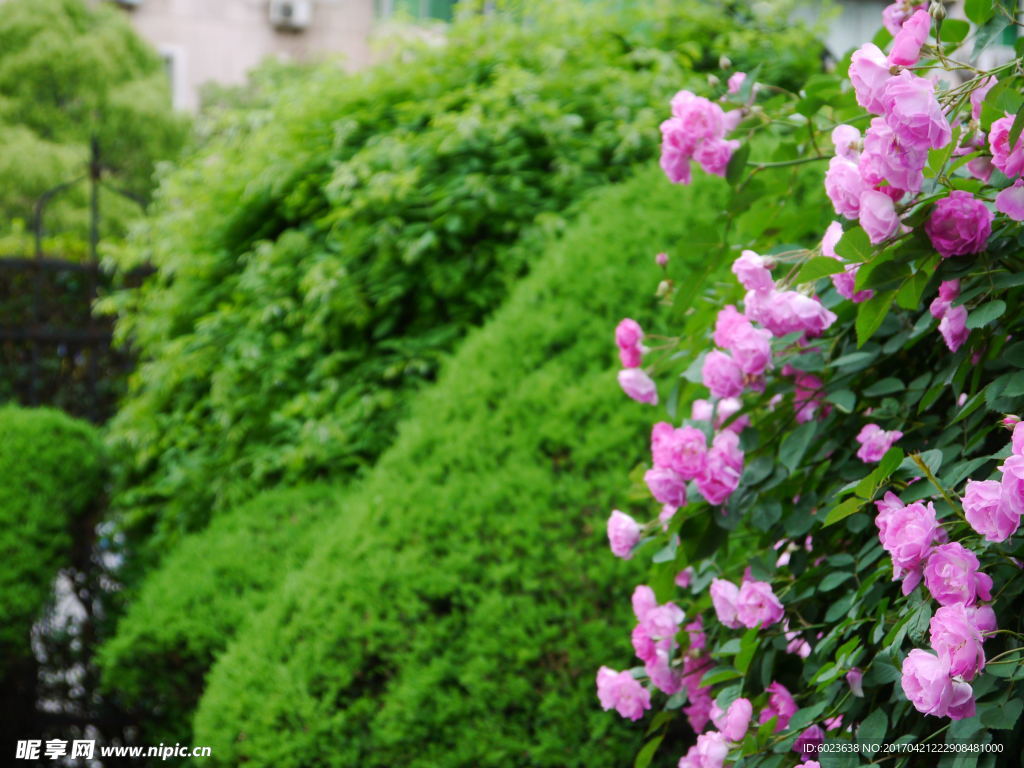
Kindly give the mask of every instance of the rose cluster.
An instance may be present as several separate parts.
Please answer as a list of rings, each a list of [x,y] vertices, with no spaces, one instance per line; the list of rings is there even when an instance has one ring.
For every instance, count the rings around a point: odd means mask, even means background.
[[[739,141],[725,139],[726,135],[734,129],[742,116],[742,110],[724,111],[721,106],[705,98],[684,90],[677,93],[671,101],[672,116],[661,124],[662,143],[660,165],[672,183],[690,184],[691,178],[691,161],[695,160],[706,173],[724,177],[732,155],[739,146]],[[739,90],[742,80],[730,81],[730,92],[735,81],[735,91]]]

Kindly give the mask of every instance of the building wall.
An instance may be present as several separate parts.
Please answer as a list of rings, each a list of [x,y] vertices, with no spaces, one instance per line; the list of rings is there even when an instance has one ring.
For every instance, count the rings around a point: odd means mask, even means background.
[[[370,62],[370,40],[374,22],[374,0],[313,0],[312,20],[308,28],[301,32],[279,31],[270,23],[269,0],[142,0],[135,6],[122,5],[138,32],[165,56],[171,76],[176,107],[194,111],[199,105],[200,86],[210,81],[226,84],[242,84],[247,73],[267,57],[274,56],[290,60],[303,60],[326,55],[339,56],[344,65],[354,69]]]

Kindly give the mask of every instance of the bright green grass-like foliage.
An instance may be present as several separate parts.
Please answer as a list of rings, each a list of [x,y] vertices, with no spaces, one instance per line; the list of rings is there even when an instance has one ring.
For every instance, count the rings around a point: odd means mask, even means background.
[[[0,15],[0,220],[5,231],[10,220],[30,221],[36,199],[47,190],[85,174],[91,138],[98,139],[105,171],[114,173],[113,184],[144,199],[150,192],[155,162],[175,155],[185,136],[183,119],[173,114],[163,65],[158,55],[132,29],[122,13],[108,3],[89,3],[84,0],[7,0]],[[62,194],[48,207],[45,223],[49,231],[85,238],[89,208],[85,186],[80,184]],[[110,192],[101,196],[104,234],[123,234],[127,222],[140,214],[138,206]],[[28,239],[14,226],[6,242],[0,239],[0,248],[23,256]]]
[[[660,118],[671,94],[717,68],[721,53],[745,52],[737,67],[769,61],[760,79],[786,82],[817,67],[816,46],[806,44],[806,32],[741,11],[725,15],[718,3],[656,3],[643,9],[614,11],[603,5],[550,4],[524,22],[505,17],[468,19],[454,26],[445,46],[422,48],[355,77],[329,66],[284,84],[266,111],[246,112],[164,183],[149,223],[123,261],[151,260],[160,271],[140,292],[121,296],[119,335],[132,341],[142,360],[111,436],[127,450],[129,468],[119,498],[126,526],[161,550],[183,531],[203,526],[210,515],[276,483],[349,473],[367,465],[391,442],[410,390],[434,376],[438,361],[468,329],[500,304],[510,282],[527,268],[533,254],[508,248],[529,226],[554,216],[586,189],[623,177],[637,161],[653,158]]]
[[[488,324],[467,339],[434,386],[419,397],[395,442],[360,487],[341,499],[324,523],[317,523],[317,546],[303,568],[291,574],[217,660],[196,716],[194,741],[214,747],[213,765],[298,766],[620,766],[629,763],[638,737],[596,706],[594,672],[612,648],[628,653],[628,641],[610,619],[627,607],[632,563],[608,563],[604,525],[613,500],[623,492],[615,467],[643,460],[642,406],[625,399],[616,385],[612,330],[625,301],[640,306],[660,278],[650,248],[659,243],[671,254],[670,275],[694,285],[702,272],[722,272],[731,259],[720,257],[721,220],[715,215],[725,184],[704,178],[690,189],[673,188],[654,170],[596,196],[562,238],[541,251],[535,269]],[[807,196],[795,182],[790,198],[762,204],[748,216],[773,218],[783,236],[804,236],[822,225],[806,217]],[[733,235],[743,238],[746,216],[733,221]]]
[[[279,584],[286,573],[301,566],[332,507],[330,500],[340,492],[327,485],[312,485],[260,494],[238,508],[218,518],[204,531],[186,538],[144,584],[119,623],[116,636],[104,648],[99,659],[106,684],[146,730],[147,739],[153,743],[181,741],[188,733],[189,719],[202,689],[204,675],[231,635],[264,605],[268,591]]]
[[[54,410],[4,407],[0,409],[0,647],[7,662],[30,655],[29,632],[49,598],[53,581],[59,569],[70,563],[73,525],[88,513],[102,491],[106,472],[104,454],[99,436],[93,427]]]

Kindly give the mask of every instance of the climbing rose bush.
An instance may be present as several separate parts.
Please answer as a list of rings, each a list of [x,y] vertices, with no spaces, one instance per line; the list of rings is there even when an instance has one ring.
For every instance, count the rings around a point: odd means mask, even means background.
[[[645,583],[629,585],[636,624],[611,668],[603,666],[596,677],[600,705],[631,720],[650,718],[635,766],[835,766],[842,755],[901,764],[1016,764],[1024,750],[1024,628],[1022,624],[1024,480],[1024,308],[1024,228],[1024,70],[1021,59],[986,48],[1014,19],[993,2],[966,2],[967,20],[948,17],[943,4],[901,2],[885,7],[878,35],[796,93],[759,86],[755,72],[724,72],[714,93],[678,92],[660,129],[666,183],[689,184],[697,171],[722,177],[733,193],[724,218],[785,190],[769,181],[778,168],[817,164],[830,221],[816,243],[772,243],[772,222],[766,218],[760,244],[737,242],[731,257],[731,285],[716,285],[697,296],[664,280],[657,290],[666,317],[653,332],[626,318],[615,329],[622,387],[630,398],[654,406],[648,459],[629,476],[635,481],[607,522],[612,554],[651,562]]]

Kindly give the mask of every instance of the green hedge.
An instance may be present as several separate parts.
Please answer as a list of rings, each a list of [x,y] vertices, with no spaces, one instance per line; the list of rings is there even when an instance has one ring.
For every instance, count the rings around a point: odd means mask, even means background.
[[[331,65],[300,79],[284,78],[266,110],[242,110],[233,122],[219,117],[222,134],[163,182],[149,224],[119,260],[126,265],[150,259],[160,270],[142,290],[106,304],[120,311],[119,336],[131,340],[142,361],[111,435],[127,452],[129,468],[118,498],[127,530],[150,542],[152,556],[185,531],[203,526],[213,510],[229,508],[264,487],[353,472],[368,465],[391,441],[411,389],[434,377],[439,360],[469,328],[493,310],[534,255],[509,248],[526,228],[550,221],[584,190],[624,177],[636,162],[653,158],[660,120],[675,89],[703,81],[724,54],[735,55],[737,67],[766,61],[760,79],[791,82],[819,65],[804,31],[717,4],[657,2],[643,9],[613,11],[606,5],[552,4],[521,22],[509,17],[468,19],[453,26],[445,46],[425,47],[354,77]]]
[[[652,248],[670,251],[673,277],[695,283],[694,266],[716,271],[722,221],[714,216],[722,182],[701,180],[690,189],[673,188],[653,170],[594,198],[563,238],[542,251],[535,269],[486,327],[472,334],[446,367],[437,385],[420,396],[395,443],[356,491],[341,499],[316,527],[317,546],[304,568],[292,573],[218,658],[196,716],[194,741],[214,747],[213,764],[312,768],[322,766],[620,766],[629,763],[640,734],[624,729],[595,703],[594,670],[616,646],[627,655],[629,641],[614,618],[627,603],[632,563],[610,567],[604,525],[612,504],[625,500],[620,469],[624,461],[642,461],[642,408],[618,392],[611,332],[624,307],[636,308],[660,280]],[[751,215],[773,215],[783,236],[809,237],[823,222],[806,218],[807,197],[796,183],[785,205]],[[744,218],[732,221],[733,237],[743,237]]]
[[[99,659],[104,685],[144,729],[149,743],[182,741],[189,732],[189,720],[203,687],[204,675],[228,640],[265,603],[268,592],[279,584],[286,573],[301,566],[339,491],[328,486],[314,485],[287,490],[266,492],[215,520],[205,531],[186,538],[144,584],[119,622],[116,636],[102,648]]]
[[[53,582],[59,569],[70,564],[73,542],[73,525],[83,522],[83,515],[100,512],[94,506],[103,489],[106,470],[102,444],[94,428],[54,410],[1,407],[0,412],[0,648],[6,662],[31,655],[29,636],[31,628],[50,598]]]

